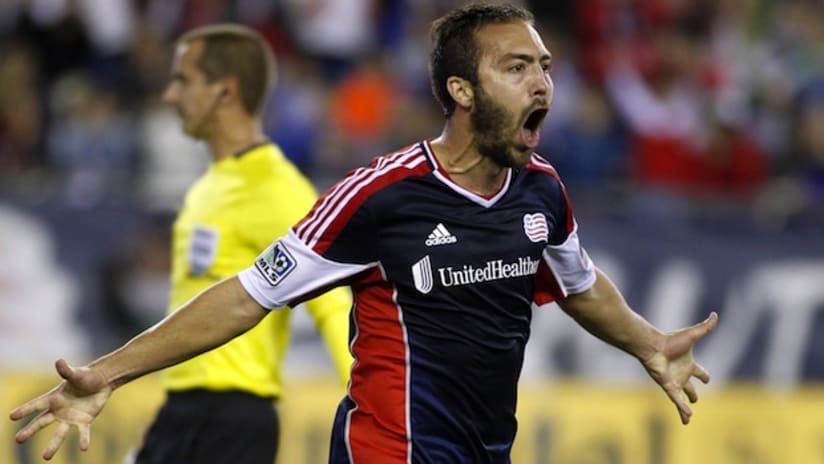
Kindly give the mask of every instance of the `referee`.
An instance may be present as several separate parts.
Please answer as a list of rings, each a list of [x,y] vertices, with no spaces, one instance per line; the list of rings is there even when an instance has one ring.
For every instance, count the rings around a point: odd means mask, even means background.
[[[162,98],[179,112],[185,133],[207,144],[213,160],[207,172],[191,186],[174,225],[171,297],[168,306],[170,312],[209,286],[246,268],[274,238],[282,235],[309,210],[317,197],[312,185],[263,133],[260,114],[268,91],[274,79],[274,60],[270,49],[256,32],[240,25],[222,24],[198,28],[184,34],[177,43],[170,81]],[[166,370],[164,381],[168,396],[146,435],[135,461],[139,464],[273,464],[278,446],[279,423],[275,405],[282,390],[281,368],[289,337],[289,311],[274,311],[252,330],[223,346]],[[327,346],[342,381],[347,382],[351,360],[348,348],[348,313],[352,300],[348,290],[340,287],[305,304]]]

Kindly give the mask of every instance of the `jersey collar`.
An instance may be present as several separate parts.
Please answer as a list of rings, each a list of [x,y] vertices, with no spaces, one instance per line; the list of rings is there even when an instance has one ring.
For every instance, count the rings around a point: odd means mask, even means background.
[[[488,208],[496,204],[500,198],[504,196],[509,189],[512,178],[512,169],[508,168],[506,172],[506,176],[500,189],[495,193],[489,196],[481,195],[466,189],[453,181],[448,173],[437,160],[431,148],[429,140],[424,140],[421,144],[428,159],[433,168],[433,175],[445,185],[460,195],[483,207]]]

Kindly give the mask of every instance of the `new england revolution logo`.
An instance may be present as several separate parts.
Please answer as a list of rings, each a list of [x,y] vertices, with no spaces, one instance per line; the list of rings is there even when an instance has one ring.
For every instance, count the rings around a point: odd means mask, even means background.
[[[258,258],[255,262],[256,267],[270,284],[275,286],[296,267],[296,262],[285,246],[278,241],[266,249]]]
[[[525,214],[523,217],[523,221],[524,231],[526,235],[532,242],[537,243],[548,240],[548,227],[546,219],[543,213],[538,212],[533,214]]]

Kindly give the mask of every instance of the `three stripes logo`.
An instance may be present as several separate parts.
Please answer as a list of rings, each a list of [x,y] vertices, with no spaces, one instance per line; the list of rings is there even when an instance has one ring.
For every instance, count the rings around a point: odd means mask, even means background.
[[[443,224],[439,223],[432,231],[429,235],[424,244],[429,247],[447,244],[455,243],[457,242],[457,238],[449,232]]]

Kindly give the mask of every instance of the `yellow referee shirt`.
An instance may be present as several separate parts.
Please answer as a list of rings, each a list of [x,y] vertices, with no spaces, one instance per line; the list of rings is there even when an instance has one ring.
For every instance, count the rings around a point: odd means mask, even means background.
[[[274,144],[268,143],[253,148],[239,155],[213,163],[205,174],[192,185],[174,225],[170,311],[183,304],[207,287],[248,267],[266,246],[282,235],[308,212],[317,196],[311,184]],[[252,330],[222,346],[183,363],[165,370],[165,385],[168,390],[175,391],[202,388],[213,390],[241,390],[261,396],[280,396],[282,388],[281,368],[289,338],[290,310],[278,310],[267,316]],[[348,349],[348,314],[351,304],[349,289],[337,288],[305,304],[328,348],[341,379],[347,382],[351,360]]]

